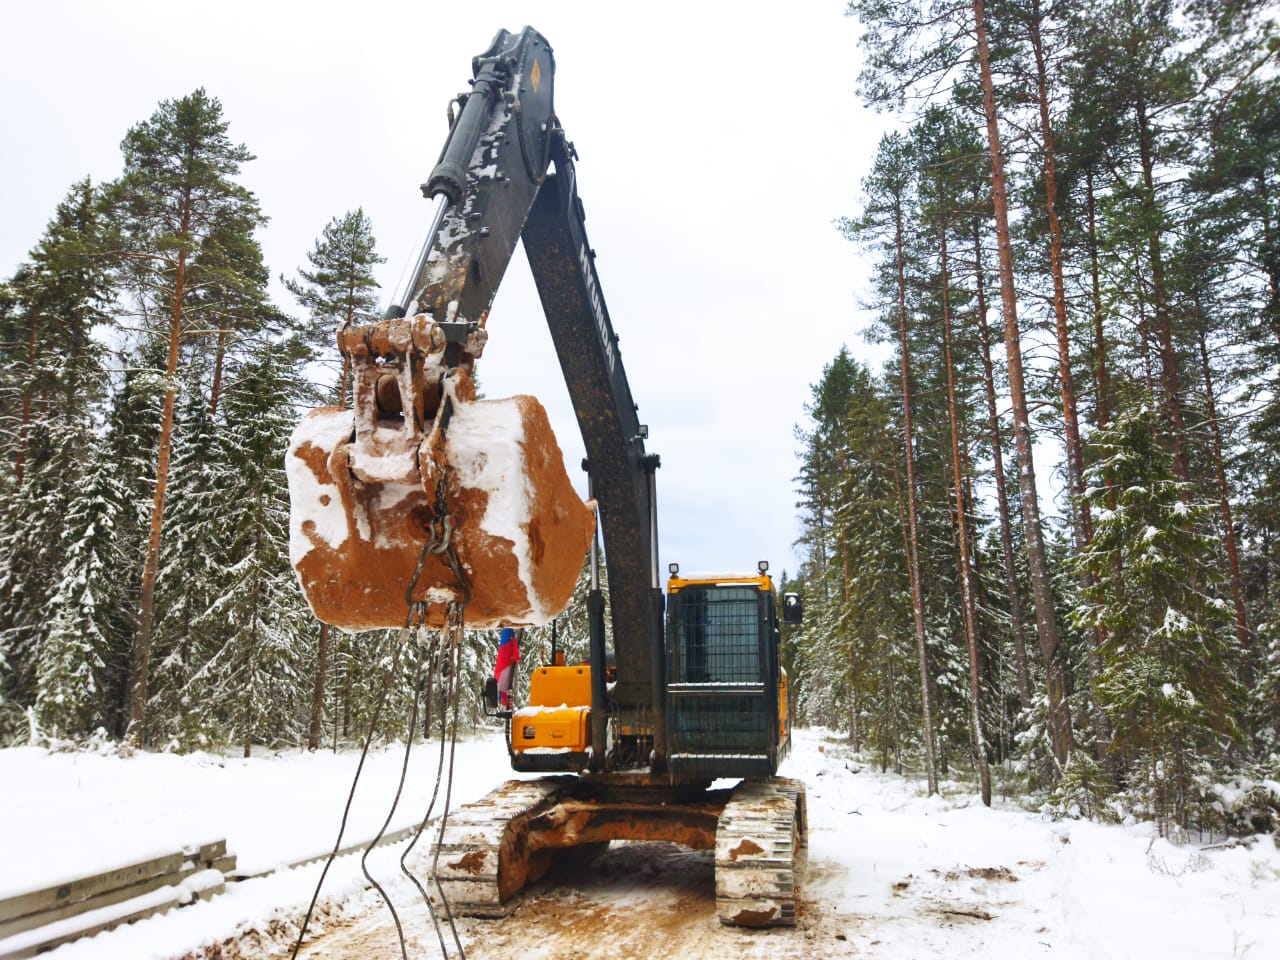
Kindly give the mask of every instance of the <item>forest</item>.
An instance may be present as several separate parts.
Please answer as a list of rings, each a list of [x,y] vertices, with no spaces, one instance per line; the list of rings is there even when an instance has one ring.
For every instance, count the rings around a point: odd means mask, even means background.
[[[796,429],[800,567],[781,585],[806,597],[806,623],[782,634],[797,721],[837,729],[868,757],[938,790],[943,779],[972,781],[988,804],[994,791],[1031,796],[1053,815],[1152,818],[1166,835],[1271,831],[1280,821],[1280,606],[1270,577],[1280,564],[1280,236],[1280,32],[1261,0],[850,0],[862,34],[861,97],[898,123],[879,143],[856,210],[831,210],[851,255],[873,265],[871,286],[856,291],[873,322],[814,375],[811,402]],[[362,209],[336,213],[301,265],[279,277],[296,303],[276,305],[258,236],[268,217],[241,176],[253,153],[234,138],[219,99],[200,89],[168,101],[123,134],[120,177],[72,184],[25,260],[0,286],[0,717],[0,744],[109,742],[171,750],[351,744],[368,731],[401,737],[423,649],[392,632],[349,634],[314,621],[290,568],[284,450],[302,410],[351,400],[334,330],[376,316],[378,249]],[[526,657],[539,658],[553,642],[583,655],[585,581],[557,625],[527,632]],[[463,690],[475,690],[492,667],[493,635],[468,633]],[[891,356],[882,368],[858,356]]]
[[[1111,0],[1073,3],[852,0],[848,10],[864,24],[861,96],[903,122],[880,141],[857,208],[838,227],[875,265],[864,302],[875,318],[870,333],[894,358],[878,369],[841,350],[813,385],[808,422],[797,429],[803,460],[799,490],[806,560],[795,585],[808,596],[808,624],[788,641],[805,720],[838,728],[886,767],[922,769],[930,790],[956,764],[990,803],[992,769],[1044,791],[1050,809],[1078,815],[1151,817],[1168,836],[1194,829],[1250,832],[1275,826],[1280,745],[1280,609],[1276,597],[1280,320],[1278,36],[1265,3]]]
[[[252,153],[231,139],[220,101],[202,90],[160,103],[152,116],[128,130],[122,143],[123,175],[109,183],[73,183],[27,260],[0,288],[0,401],[6,469],[0,488],[0,742],[124,741],[130,746],[183,750],[232,746],[349,744],[374,731],[389,738],[401,737],[423,647],[387,630],[351,635],[317,623],[304,601],[288,557],[288,494],[283,458],[292,428],[307,409],[325,403],[349,405],[351,388],[334,340],[339,325],[376,319],[377,253],[370,220],[358,209],[333,217],[295,275],[281,278],[303,313],[293,317],[270,302],[270,273],[255,235],[267,218],[239,178]],[[474,631],[464,652],[465,689],[477,690],[491,665],[497,637]],[[557,625],[560,646],[577,656],[584,641],[570,616]],[[531,656],[545,655],[553,630],[548,627],[525,638]],[[477,698],[465,697],[471,725],[480,717]]]

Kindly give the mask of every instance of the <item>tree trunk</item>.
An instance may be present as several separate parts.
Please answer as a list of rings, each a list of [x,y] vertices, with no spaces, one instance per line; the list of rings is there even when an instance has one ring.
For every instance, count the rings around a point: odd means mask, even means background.
[[[139,611],[139,622],[133,650],[133,674],[130,701],[130,716],[127,737],[134,746],[141,746],[145,735],[145,712],[148,693],[148,677],[154,609],[154,599],[171,451],[176,392],[174,386],[178,364],[187,257],[187,250],[179,250],[170,324],[165,393],[158,450],[156,482],[147,551],[144,563]],[[190,225],[184,216],[182,235],[186,236]]]
[[[1089,503],[1083,498],[1083,452],[1071,359],[1062,252],[1062,230],[1056,207],[1057,187],[1054,139],[1049,113],[1048,79],[1041,32],[1042,13],[1039,0],[1034,0],[1028,29],[1036,66],[1037,96],[1044,157],[1045,203],[1050,239],[1050,262],[1061,396],[1062,400],[1068,487],[1074,544],[1077,554],[1092,542],[1092,521]],[[1103,629],[1096,625],[1092,628],[1093,649],[1086,659],[1090,696],[1090,714],[1105,727],[1105,719],[1097,704],[1097,678],[1100,668],[1098,653],[1106,637]],[[1082,591],[1090,586],[1095,578],[1087,572],[1080,572],[1079,581]]]
[[[1110,387],[1108,363],[1108,349],[1105,333],[1097,238],[1096,205],[1092,167],[1088,166],[1086,172],[1087,231],[1090,263],[1090,278],[1096,386],[1095,423],[1099,430],[1107,430],[1110,414]],[[1089,678],[1092,697],[1092,715],[1099,732],[1098,750],[1103,751],[1112,738],[1111,722],[1106,712],[1098,705],[1097,680],[1102,671],[1101,649],[1108,635],[1104,627],[1094,626],[1094,645],[1088,657]],[[1115,487],[1108,483],[1108,503],[1111,510],[1116,508]],[[1087,583],[1092,587],[1098,583],[1097,574],[1090,571],[1087,575]],[[1084,502],[1085,518],[1089,517],[1088,504]],[[1092,540],[1091,521],[1088,536]],[[1117,554],[1116,564],[1121,563]]]
[[[1198,340],[1205,390],[1206,404],[1213,445],[1214,463],[1222,517],[1225,549],[1227,554],[1231,586],[1236,618],[1237,639],[1241,650],[1247,653],[1251,647],[1238,550],[1234,530],[1229,487],[1225,472],[1221,431],[1216,409],[1211,367],[1204,332],[1201,328]]]
[[[1045,662],[1048,703],[1048,729],[1058,774],[1066,767],[1073,745],[1070,711],[1066,698],[1066,666],[1060,643],[1038,504],[1028,409],[1026,401],[1016,303],[1007,197],[983,5],[983,0],[973,0],[977,44],[977,53],[982,86],[991,168],[992,192],[996,224],[1001,294],[1017,457],[1029,568],[1040,649]]]
[[[1056,207],[1057,187],[1054,140],[1049,113],[1049,96],[1047,74],[1040,26],[1042,18],[1039,0],[1033,0],[1031,16],[1029,20],[1029,34],[1036,67],[1036,81],[1038,108],[1044,157],[1043,168],[1045,191],[1045,205],[1050,241],[1050,264],[1060,385],[1063,409],[1068,484],[1077,551],[1091,541],[1091,522],[1088,505],[1080,498],[1083,491],[1083,459],[1074,382],[1072,371],[1062,252],[1062,230]]]
[[[1174,463],[1177,479],[1184,484],[1190,480],[1189,466],[1185,446],[1185,430],[1179,382],[1177,357],[1173,342],[1168,295],[1164,274],[1160,217],[1155,194],[1151,132],[1144,101],[1140,99],[1137,104],[1138,144],[1144,184],[1143,199],[1145,218],[1149,231],[1147,241],[1152,283],[1152,292],[1162,369],[1161,383],[1165,411],[1173,427]]]
[[[308,750],[313,751],[319,749],[322,727],[325,682],[327,669],[328,652],[331,628],[329,624],[321,623],[319,627],[319,636],[316,673],[314,685],[308,740]]]
[[[952,351],[952,332],[949,291],[949,271],[947,253],[947,225],[944,217],[940,233],[941,291],[951,450],[959,557],[958,569],[969,663],[971,710],[970,716],[971,730],[983,804],[991,805],[991,783],[981,719],[981,691],[975,605],[974,601],[969,548],[969,536],[960,453],[959,429],[956,400],[955,374]]]
[[[226,338],[227,334],[226,330],[219,330],[210,395],[209,418],[215,417],[220,397],[224,363]]]
[[[906,479],[906,498],[908,522],[908,561],[914,623],[921,671],[922,699],[927,786],[929,796],[938,792],[938,785],[933,755],[932,734],[933,725],[930,701],[922,591],[920,577],[910,374],[910,358],[907,334],[907,316],[903,214],[900,199],[895,199],[895,239],[901,366],[901,383],[904,417],[904,444]]]
[[[1022,601],[1014,554],[1012,529],[1003,459],[1003,454],[991,351],[991,336],[986,317],[985,278],[979,224],[974,220],[974,238],[976,273],[976,304],[981,342],[985,392],[987,401],[988,425],[992,454],[1004,572],[1010,609],[1011,629],[1015,655],[1015,666],[1020,708],[1025,711],[1031,706],[1031,693],[1027,660]]]
[[[936,765],[934,754],[934,735],[926,645],[923,626],[922,603],[915,599],[919,594],[918,570],[914,565],[914,554],[910,525],[904,510],[904,501],[910,502],[910,495],[904,493],[896,462],[894,468],[894,478],[899,516],[912,586],[913,600],[913,615],[919,668],[921,680],[922,738],[924,749],[929,796],[938,791]]]
[[[994,636],[989,611],[993,609],[990,592],[984,579],[977,530],[970,530],[970,543],[976,608],[978,613],[980,674],[994,692],[998,707],[999,727],[994,752],[995,760],[1001,764],[1007,755],[1007,726],[1004,665],[1004,657]],[[969,515],[977,516],[976,498],[974,494],[974,472],[970,451],[978,442],[977,436],[970,435],[961,438],[961,461],[965,482],[964,488],[966,509]]]
[[[1104,329],[1104,315],[1101,293],[1099,259],[1097,242],[1096,205],[1092,167],[1086,169],[1086,188],[1091,289],[1096,377],[1096,388],[1095,421],[1099,430],[1105,430],[1109,423],[1110,401],[1110,386],[1107,359],[1108,351]]]

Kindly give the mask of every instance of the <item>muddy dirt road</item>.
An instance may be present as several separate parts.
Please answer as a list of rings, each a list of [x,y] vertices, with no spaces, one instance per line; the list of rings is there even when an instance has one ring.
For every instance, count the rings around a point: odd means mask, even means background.
[[[712,855],[663,844],[615,844],[569,868],[555,870],[524,895],[511,915],[498,921],[466,920],[458,928],[470,960],[651,960],[782,960],[786,958],[831,958],[1027,960],[1041,956],[1062,960],[1180,960],[1273,956],[1280,945],[1280,853],[1269,838],[1228,850],[1178,846],[1152,836],[1149,823],[1123,826],[1047,818],[1006,798],[985,809],[969,784],[947,784],[942,796],[926,797],[915,782],[878,772],[850,756],[845,746],[812,731],[799,731],[795,751],[780,773],[806,781],[808,797],[809,847],[796,928],[753,931],[724,927],[716,920]],[[402,952],[385,908],[378,907],[357,921],[319,936],[302,954],[310,960],[349,958],[397,960]],[[400,890],[408,957],[440,957],[440,946],[422,905]]]

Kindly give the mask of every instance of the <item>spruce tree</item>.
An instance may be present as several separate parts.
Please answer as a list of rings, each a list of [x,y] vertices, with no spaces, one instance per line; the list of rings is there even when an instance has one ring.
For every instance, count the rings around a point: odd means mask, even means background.
[[[336,358],[335,341],[337,331],[348,324],[367,322],[375,318],[377,283],[373,276],[373,268],[386,260],[376,253],[371,223],[361,208],[330,220],[308,255],[311,270],[299,268],[297,280],[282,278],[284,285],[309,312],[309,321],[300,325],[301,343],[308,359],[330,365]],[[328,624],[319,624],[312,710],[308,739],[310,749],[318,748],[332,631]],[[343,356],[334,392],[338,406],[348,405],[350,390],[350,360]]]
[[[118,598],[115,576],[123,564],[116,530],[124,499],[112,467],[96,449],[96,438],[87,425],[77,437],[76,449],[90,452],[83,462],[82,486],[69,501],[62,522],[60,547],[63,563],[46,610],[47,628],[38,657],[35,711],[42,730],[54,736],[77,737],[109,725],[113,631],[112,612]]]
[[[1212,590],[1222,579],[1210,561],[1214,553],[1210,519],[1215,505],[1192,499],[1180,481],[1158,417],[1150,406],[1137,406],[1091,439],[1087,494],[1099,516],[1094,538],[1075,563],[1092,578],[1074,618],[1078,626],[1105,630],[1097,695],[1114,731],[1111,747],[1124,762],[1164,833],[1174,824],[1187,827],[1198,758],[1218,758],[1239,733],[1236,711],[1242,695],[1235,677],[1230,606]]]
[[[0,510],[0,641],[7,652],[0,663],[0,699],[17,710],[41,703],[80,701],[71,680],[42,695],[41,678],[66,677],[80,668],[60,652],[44,649],[50,628],[49,605],[66,583],[69,543],[63,528],[72,501],[82,492],[97,441],[92,428],[94,411],[104,394],[104,349],[92,332],[107,321],[112,291],[107,263],[102,250],[106,229],[98,193],[87,179],[73,185],[38,242],[0,298],[0,416],[5,420],[0,447],[11,469],[3,478],[4,503]],[[54,721],[60,734],[80,734],[77,718],[94,711],[72,706]],[[90,664],[102,651],[85,652]],[[0,735],[5,734],[6,719],[0,716]]]
[[[217,435],[218,458],[232,468],[222,474],[227,484],[220,488],[229,565],[210,604],[210,612],[223,622],[222,643],[197,676],[217,694],[210,699],[223,706],[229,739],[243,746],[246,757],[254,742],[301,741],[309,696],[305,683],[307,654],[301,646],[310,617],[288,558],[288,495],[283,463],[296,403],[305,386],[292,361],[275,350],[238,364],[225,399],[227,422]]]

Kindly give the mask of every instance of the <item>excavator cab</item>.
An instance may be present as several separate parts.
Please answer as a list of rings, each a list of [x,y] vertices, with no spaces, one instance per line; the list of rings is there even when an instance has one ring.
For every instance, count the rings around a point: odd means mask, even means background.
[[[682,779],[772,776],[790,747],[786,676],[779,659],[780,634],[775,590],[765,564],[761,562],[758,574],[680,576],[678,565],[671,564],[667,592],[667,620],[666,625],[669,771]]]

